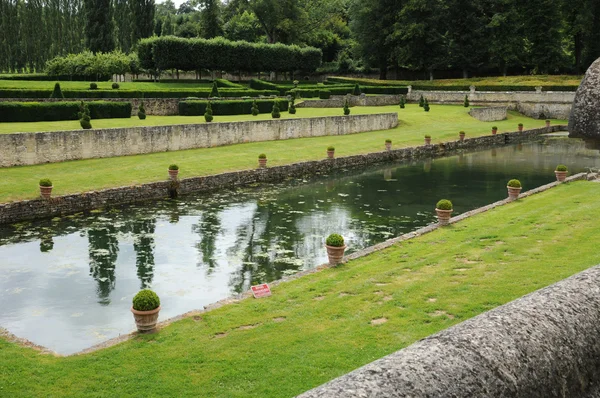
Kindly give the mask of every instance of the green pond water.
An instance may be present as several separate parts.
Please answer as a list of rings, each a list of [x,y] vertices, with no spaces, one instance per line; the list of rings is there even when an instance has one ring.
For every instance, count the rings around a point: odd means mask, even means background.
[[[178,200],[149,202],[40,221],[0,226],[0,326],[19,336],[63,354],[73,353],[135,329],[130,309],[132,298],[140,288],[150,287],[160,295],[162,307],[160,319],[166,319],[204,306],[236,293],[248,290],[251,285],[270,281],[325,263],[324,237],[333,232],[342,233],[351,252],[435,222],[434,208],[438,198],[452,199],[457,214],[506,198],[506,182],[512,178],[520,179],[526,191],[555,180],[553,170],[558,163],[565,163],[572,173],[600,167],[599,151],[586,149],[582,141],[553,136],[542,141],[430,160],[382,165],[373,168],[351,170],[283,182],[183,197]]]

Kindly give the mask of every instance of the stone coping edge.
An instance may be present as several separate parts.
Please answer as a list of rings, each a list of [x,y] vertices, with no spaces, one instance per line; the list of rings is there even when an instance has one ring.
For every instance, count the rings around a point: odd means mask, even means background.
[[[139,334],[135,331],[113,338],[73,354],[67,355],[61,355],[47,348],[33,343],[26,339],[21,338],[0,327],[0,337],[25,347],[31,348],[43,354],[48,354],[60,357],[64,357],[87,354],[116,345],[134,338]],[[435,223],[358,251],[343,258],[342,264],[390,247],[398,243],[419,237],[443,227]],[[159,322],[156,326],[159,330],[179,320],[197,316],[215,309],[252,297],[252,290],[231,296],[205,306],[201,309],[192,310],[185,313]],[[302,271],[269,283],[270,287],[274,287],[286,282],[290,282],[308,275],[316,273],[326,269],[336,267],[326,263],[311,269]],[[512,200],[505,199],[451,218],[449,223],[453,224],[473,216],[483,213],[500,206],[513,202]],[[553,182],[522,193],[518,199],[522,199],[543,192],[563,184],[559,182]],[[566,178],[565,183],[586,180],[587,173],[580,173]]]
[[[330,172],[334,170],[347,169],[386,162],[448,156],[463,150],[474,150],[497,147],[533,139],[542,134],[567,130],[566,125],[553,125],[555,126],[469,138],[462,141],[454,141],[430,145],[425,145],[336,158],[301,162],[265,168],[250,169],[205,176],[187,178],[177,181],[178,193],[182,195],[197,192],[207,192],[229,187],[242,186],[259,182],[273,182],[280,181],[288,177],[299,177],[310,174]],[[163,181],[84,192],[53,197],[49,200],[37,199],[0,203],[0,224],[7,224],[35,219],[55,217],[103,207],[107,205],[119,205],[168,198],[169,192],[173,187],[173,181]]]

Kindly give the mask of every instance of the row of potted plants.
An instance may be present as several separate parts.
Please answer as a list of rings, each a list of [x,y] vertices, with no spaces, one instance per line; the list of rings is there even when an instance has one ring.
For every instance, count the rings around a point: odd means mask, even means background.
[[[51,180],[47,178],[44,178],[39,181],[40,194],[43,199],[50,199],[53,188],[53,184]],[[555,174],[557,181],[561,182],[565,181],[568,171],[567,167],[561,164],[556,167]],[[174,181],[178,180],[179,166],[175,164],[171,164],[168,168],[169,178]],[[267,164],[267,154],[261,153],[258,157],[259,168],[265,168]],[[517,180],[510,180],[508,186],[509,188],[519,189],[520,193],[520,182]],[[327,148],[327,155],[329,159],[334,159],[335,149],[332,145]],[[391,151],[391,140],[387,139],[385,142],[386,149]],[[429,145],[431,137],[429,136],[425,136],[426,144]],[[519,193],[515,193],[517,198]],[[509,197],[510,195],[510,189],[509,190]]]
[[[437,202],[435,210],[440,225],[448,225],[453,209],[453,205],[451,201],[446,199],[443,199]],[[511,201],[518,199],[522,189],[522,183],[517,179],[510,179],[507,184],[508,197]],[[555,170],[555,175],[558,182],[564,182],[568,173],[568,168],[564,165],[558,165]]]

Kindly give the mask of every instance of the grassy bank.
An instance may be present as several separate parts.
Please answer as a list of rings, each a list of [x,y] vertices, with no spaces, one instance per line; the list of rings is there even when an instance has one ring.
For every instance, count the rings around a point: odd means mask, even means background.
[[[528,86],[532,87],[541,86],[579,86],[583,76],[569,75],[526,75],[522,76],[490,77],[460,79],[452,79],[420,80],[415,81],[403,80],[385,80],[352,78],[348,80],[359,82],[361,84],[391,85],[436,86],[453,87],[451,86],[463,87],[472,85],[479,86]]]
[[[498,122],[481,122],[467,115],[468,109],[461,106],[433,106],[428,114],[416,105],[409,105],[403,111],[396,106],[352,108],[352,114],[391,112],[398,112],[400,123],[396,129],[341,136],[333,136],[241,144],[229,146],[102,159],[95,159],[29,166],[6,168],[0,168],[0,202],[33,198],[38,197],[38,181],[42,178],[50,178],[54,184],[53,194],[58,195],[126,185],[144,183],[166,179],[168,165],[174,163],[179,164],[181,178],[252,168],[256,167],[258,154],[267,153],[270,166],[324,158],[327,146],[332,145],[336,146],[336,157],[379,151],[383,150],[385,138],[393,139],[394,148],[421,145],[425,134],[431,134],[433,144],[458,139],[458,131],[465,130],[468,137],[490,134],[491,127],[496,124],[500,131],[515,131],[518,123],[523,123],[526,128],[542,127],[545,121],[532,119],[511,112],[507,120]],[[295,117],[340,115],[341,109],[300,109]],[[253,116],[222,116],[214,120],[239,120],[243,117],[247,120]],[[93,121],[95,127],[100,127],[104,123],[111,123],[110,119]],[[149,117],[146,123],[155,123],[153,118]],[[286,112],[282,117],[290,117]],[[269,119],[269,115],[260,116]],[[566,121],[554,121],[562,124]],[[140,119],[130,119],[135,122]]]
[[[291,397],[410,344],[417,340],[583,270],[600,262],[596,241],[588,238],[600,234],[600,228],[594,216],[595,204],[592,198],[600,196],[600,183],[576,182],[507,205],[333,269],[329,269],[274,288],[273,297],[259,300],[249,299],[171,325],[155,335],[138,337],[131,341],[87,355],[64,358],[43,355],[0,339],[0,396],[79,396],[112,397],[116,396]]]

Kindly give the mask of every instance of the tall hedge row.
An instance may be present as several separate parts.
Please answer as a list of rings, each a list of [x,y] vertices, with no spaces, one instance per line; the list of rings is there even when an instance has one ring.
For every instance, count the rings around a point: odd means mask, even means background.
[[[251,110],[254,100],[225,100],[223,101],[211,101],[213,115],[232,115],[251,114]],[[183,101],[179,102],[179,114],[183,116],[195,116],[204,115],[208,102],[209,101],[199,101],[194,100],[190,101]],[[260,113],[271,113],[275,100],[256,100]],[[288,100],[276,100],[281,111],[288,111]]]
[[[189,71],[195,71],[204,69],[226,71],[263,72],[269,71],[278,72],[289,72],[297,70],[312,71],[316,70],[321,64],[322,54],[321,50],[313,47],[300,47],[296,45],[253,43],[242,41],[232,41],[222,38],[207,39],[197,38],[186,39],[173,36],[163,36],[144,39],[138,43],[138,55],[141,67],[148,70],[160,71],[174,69]]]
[[[0,102],[0,122],[26,122],[49,121],[78,120],[78,115],[80,102],[64,102],[49,102],[45,103],[31,102]],[[90,111],[91,119],[118,118],[131,118],[132,106],[130,102],[91,101],[86,103]]]
[[[211,91],[210,87],[205,89],[173,90],[72,90],[61,90],[65,98],[168,98],[184,98],[189,97],[208,98]],[[0,89],[0,98],[49,98],[53,90],[12,89]],[[221,97],[253,97],[279,95],[279,90],[251,90],[231,88],[225,88],[218,90]]]

